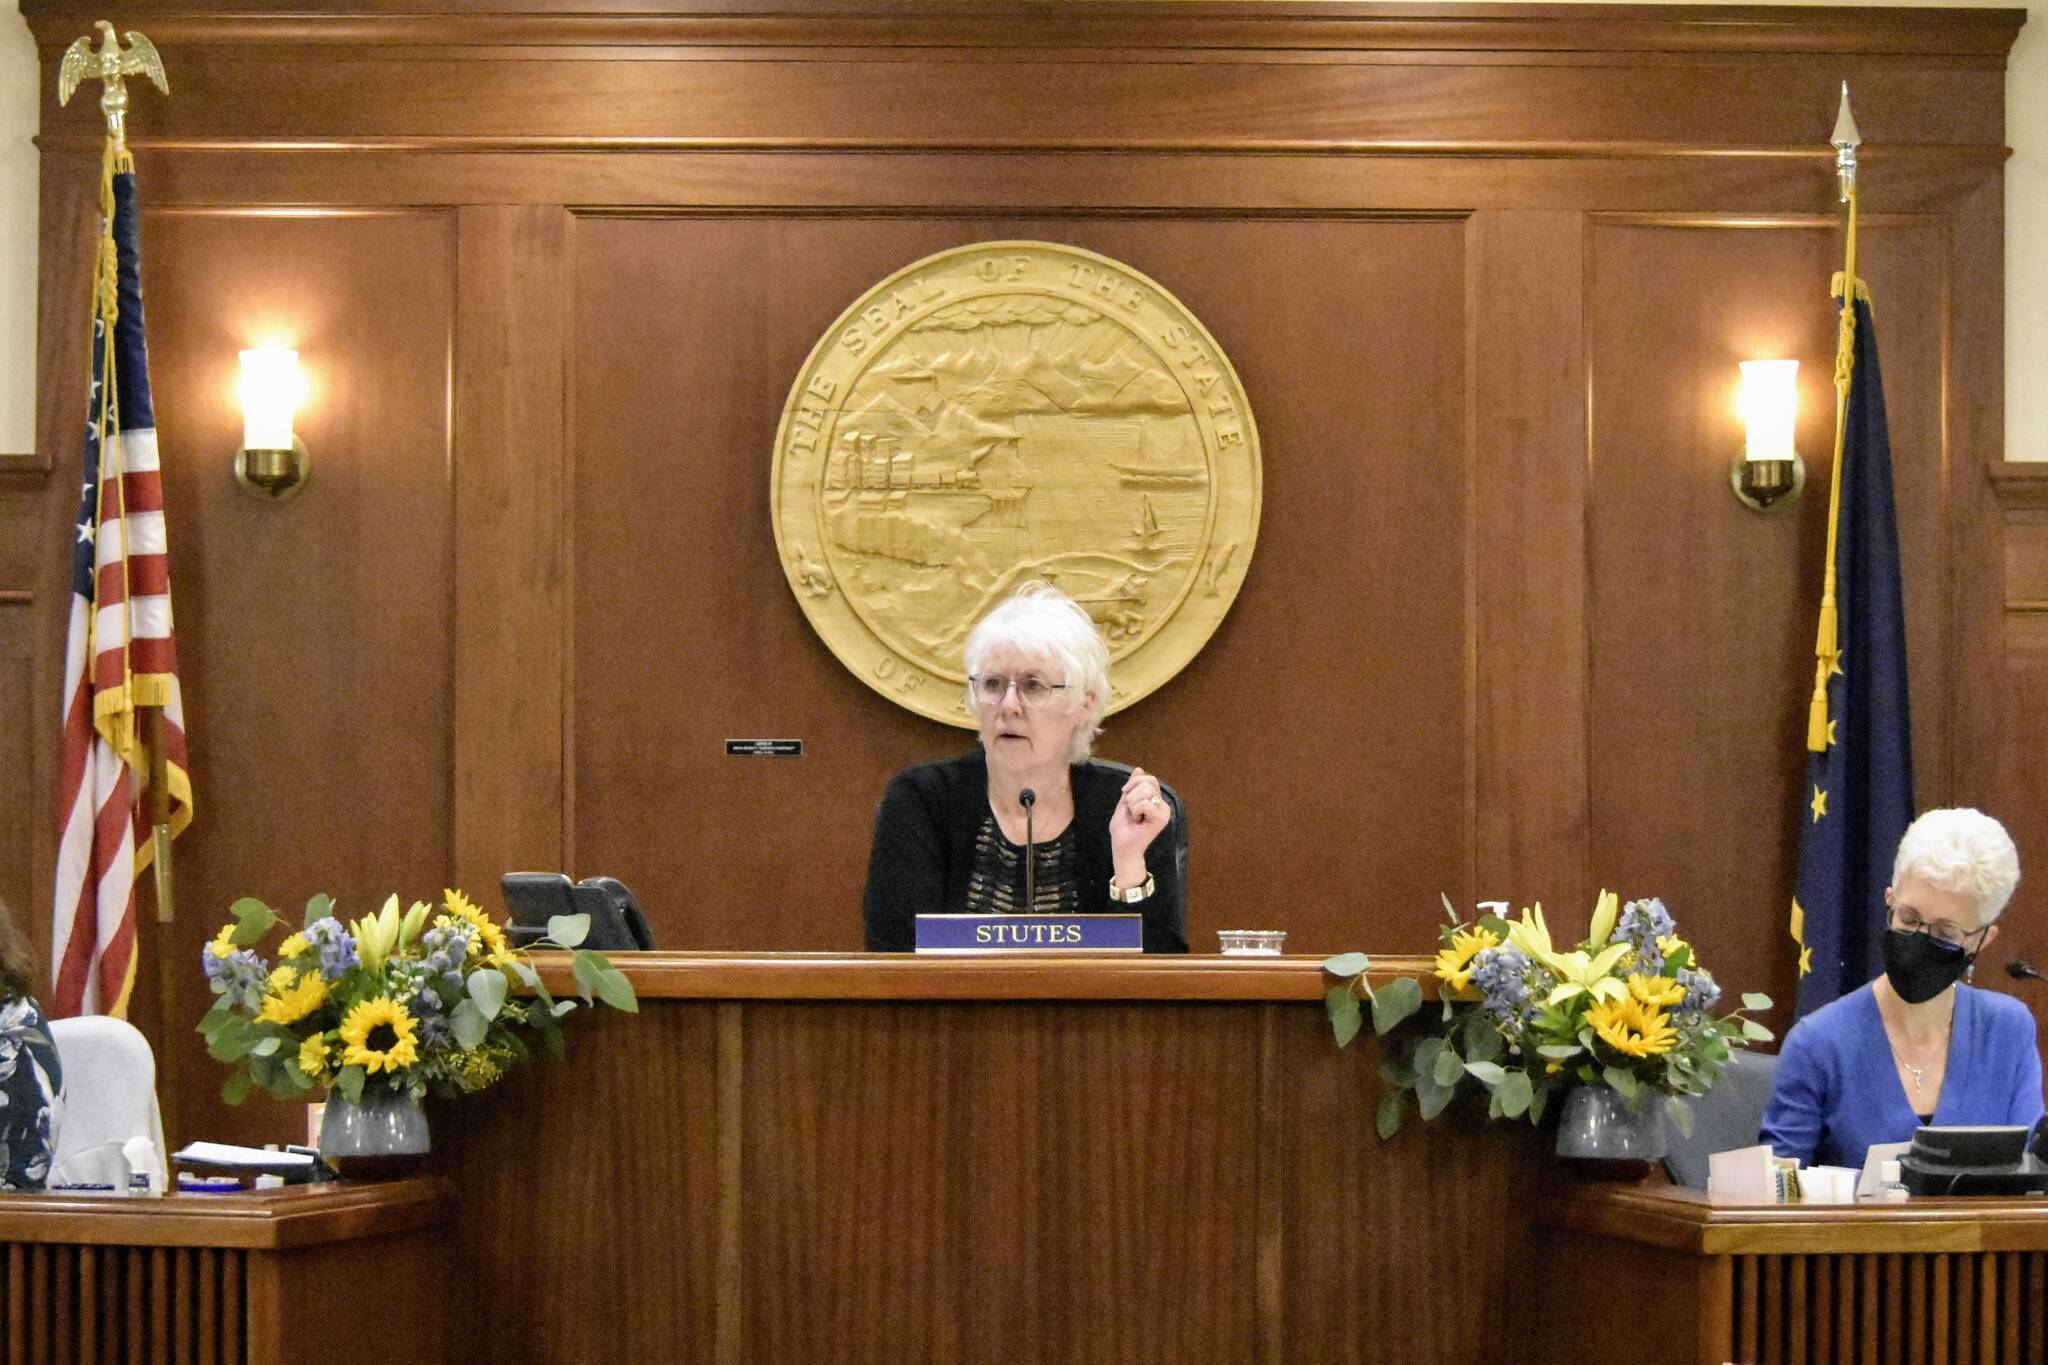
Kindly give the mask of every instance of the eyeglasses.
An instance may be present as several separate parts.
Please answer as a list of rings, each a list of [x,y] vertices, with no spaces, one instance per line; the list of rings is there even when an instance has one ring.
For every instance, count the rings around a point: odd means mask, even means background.
[[[1940,944],[1958,950],[1967,950],[1971,938],[1983,933],[1990,926],[1984,926],[1976,930],[1967,931],[1948,921],[1928,922],[1910,907],[1898,906],[1891,909],[1890,917],[1893,928],[1906,932],[1924,932]]]
[[[1014,678],[999,674],[969,676],[971,693],[978,704],[993,707],[1001,704],[1011,688],[1015,687],[1020,703],[1027,709],[1035,709],[1043,705],[1057,693],[1066,690],[1068,684],[1049,682],[1035,675]]]

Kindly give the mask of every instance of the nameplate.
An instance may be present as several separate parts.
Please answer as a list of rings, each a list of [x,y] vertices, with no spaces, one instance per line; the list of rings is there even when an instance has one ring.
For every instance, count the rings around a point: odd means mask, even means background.
[[[1025,915],[926,914],[916,916],[915,951],[921,954],[977,955],[1057,952],[1086,954],[1142,952],[1142,916],[1133,914]]]

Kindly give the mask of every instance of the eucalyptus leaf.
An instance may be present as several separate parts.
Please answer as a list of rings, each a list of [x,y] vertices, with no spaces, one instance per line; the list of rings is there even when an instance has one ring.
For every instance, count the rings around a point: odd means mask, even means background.
[[[1532,1083],[1526,1072],[1515,1071],[1507,1074],[1497,1092],[1505,1117],[1514,1118],[1530,1112],[1534,1095]]]
[[[1341,1047],[1348,1046],[1362,1028],[1362,1011],[1357,997],[1353,995],[1348,984],[1341,983],[1328,988],[1325,994],[1326,1007],[1337,1045]]]
[[[1421,1117],[1426,1121],[1432,1120],[1441,1114],[1455,1096],[1455,1087],[1438,1085],[1430,1074],[1418,1075],[1416,1091]]]
[[[486,1022],[496,1018],[504,1003],[508,990],[508,982],[503,972],[491,967],[481,967],[467,978],[468,995]]]
[[[1464,1054],[1469,1061],[1488,1062],[1494,1061],[1503,1055],[1507,1046],[1489,1016],[1482,1012],[1474,1012],[1468,1018],[1463,1028],[1464,1040]]]
[[[550,1011],[551,1016],[558,1019],[578,1007],[579,1001],[572,999],[565,999],[554,1003]]]
[[[1751,1010],[1767,1010],[1772,1008],[1772,999],[1768,995],[1756,992],[1745,992],[1742,996],[1743,1008]]]
[[[1564,1060],[1579,1055],[1584,1049],[1580,1046],[1567,1044],[1550,1044],[1538,1047],[1537,1051],[1540,1056],[1553,1060]]]
[[[1411,977],[1396,977],[1378,990],[1374,997],[1372,1007],[1374,1028],[1377,1035],[1383,1036],[1418,1011],[1423,1002],[1420,984]]]
[[[1383,1141],[1391,1139],[1400,1129],[1403,1117],[1403,1091],[1396,1089],[1385,1095],[1378,1105],[1376,1116],[1376,1128],[1379,1138]]]
[[[333,917],[334,899],[326,893],[317,893],[308,900],[304,913],[303,926],[309,927],[320,920]]]
[[[1487,1116],[1490,1121],[1498,1120],[1504,1116],[1504,1111],[1501,1096],[1498,1091],[1489,1091],[1488,1112]]]
[[[1468,1060],[1465,1064],[1465,1071],[1489,1087],[1501,1086],[1508,1074],[1502,1066],[1493,1062]]]
[[[489,1022],[474,1000],[466,999],[456,1005],[449,1015],[452,1030],[459,1045],[465,1052],[474,1050],[488,1034]]]
[[[1415,1085],[1416,1072],[1412,1059],[1407,1057],[1394,1057],[1383,1060],[1378,1069],[1380,1077],[1389,1085],[1398,1088],[1411,1088]]]
[[[547,937],[562,948],[574,948],[580,945],[588,935],[591,919],[585,912],[576,914],[551,916],[548,922]]]
[[[1548,1103],[1549,1096],[1551,1092],[1547,1089],[1534,1089],[1528,1108],[1528,1116],[1532,1124],[1540,1123]]]
[[[1444,1039],[1433,1037],[1426,1037],[1417,1043],[1411,1057],[1413,1067],[1418,1076],[1427,1076],[1432,1073],[1438,1056],[1445,1047]]]
[[[1640,1083],[1634,1075],[1623,1068],[1610,1066],[1605,1069],[1604,1078],[1607,1084],[1625,1098],[1634,1101],[1642,1089]]]
[[[207,1039],[208,1054],[217,1061],[232,1063],[242,1060],[248,1056],[256,1041],[254,1025],[237,1015],[223,1022]]]
[[[596,980],[596,989],[600,998],[615,1009],[629,1013],[638,1013],[637,997],[629,979],[619,970],[607,967],[601,970]]]
[[[361,1065],[351,1065],[343,1068],[337,1077],[336,1087],[349,1102],[359,1104],[367,1075]]]
[[[1433,1078],[1440,1085],[1448,1087],[1454,1086],[1467,1068],[1453,1047],[1446,1046],[1437,1055],[1432,1067]]]
[[[572,973],[579,992],[586,1004],[592,1003],[592,998],[597,986],[597,981],[602,968],[592,954],[577,953],[572,961]]]
[[[1675,1095],[1665,1097],[1665,1111],[1675,1129],[1685,1138],[1690,1138],[1693,1130],[1693,1117],[1690,1105],[1684,1100]]]
[[[1323,971],[1341,978],[1349,978],[1357,976],[1369,968],[1369,959],[1366,954],[1358,952],[1351,952],[1327,958],[1322,964]]]
[[[228,1105],[240,1105],[247,1097],[253,1087],[252,1077],[245,1071],[239,1069],[229,1074],[222,1087],[222,1098]]]
[[[262,900],[252,897],[245,897],[233,902],[229,911],[237,919],[237,926],[231,938],[232,943],[239,947],[245,947],[258,941],[279,922],[279,917]]]
[[[1774,1040],[1774,1034],[1765,1026],[1753,1020],[1743,1019],[1742,1024],[1743,1037],[1749,1041],[1760,1042],[1766,1042]]]
[[[282,1041],[277,1035],[270,1035],[262,1038],[253,1045],[250,1050],[252,1056],[261,1057],[269,1057],[278,1051]]]
[[[540,992],[542,989],[538,973],[525,958],[514,957],[509,960],[510,968],[528,990]]]
[[[1503,942],[1507,940],[1511,927],[1506,920],[1498,916],[1489,914],[1478,919],[1476,927],[1490,933]]]

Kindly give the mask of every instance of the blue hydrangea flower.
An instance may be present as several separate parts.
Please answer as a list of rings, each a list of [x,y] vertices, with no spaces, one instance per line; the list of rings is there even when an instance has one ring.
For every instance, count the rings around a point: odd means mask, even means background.
[[[1627,942],[1634,952],[1636,972],[1646,976],[1655,976],[1663,971],[1664,958],[1658,939],[1672,936],[1675,928],[1674,921],[1659,899],[1633,901],[1624,906],[1609,941],[1613,943]]]
[[[1518,1027],[1534,1014],[1535,1006],[1529,984],[1531,961],[1520,949],[1510,946],[1497,946],[1484,949],[1473,959],[1472,983],[1482,993],[1484,1009],[1502,1024]]]
[[[1695,1016],[1703,1015],[1714,1007],[1721,997],[1721,990],[1710,973],[1703,969],[1681,969],[1675,976],[1677,983],[1686,989],[1686,994],[1678,1008],[1680,1013]]]
[[[319,970],[323,980],[331,982],[359,964],[355,941],[337,918],[328,917],[316,921],[303,931],[307,941],[318,948],[320,957]]]

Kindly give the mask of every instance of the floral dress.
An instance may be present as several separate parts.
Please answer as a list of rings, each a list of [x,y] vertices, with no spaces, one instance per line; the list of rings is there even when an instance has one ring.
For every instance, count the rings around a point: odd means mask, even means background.
[[[0,1004],[0,1190],[39,1190],[44,1189],[52,1157],[52,1098],[61,1089],[61,1067],[43,1012],[32,998],[22,996]]]

